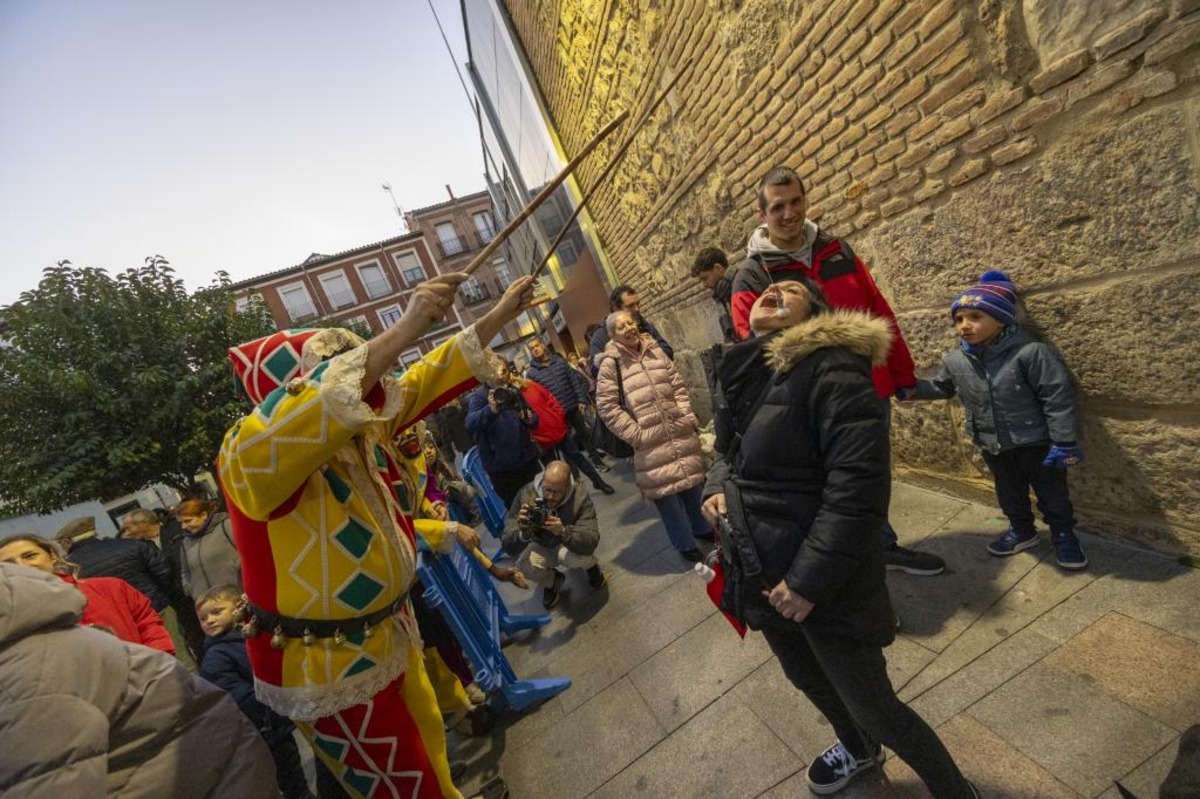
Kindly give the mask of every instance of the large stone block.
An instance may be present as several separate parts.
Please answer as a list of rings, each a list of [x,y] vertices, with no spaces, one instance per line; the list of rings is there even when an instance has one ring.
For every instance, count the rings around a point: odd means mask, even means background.
[[[1086,400],[1145,405],[1165,405],[1200,404],[1200,370],[1195,359],[1196,339],[1192,321],[1200,316],[1200,263],[1190,272],[1141,277],[1030,297],[1025,302],[1032,320],[1061,351]]]
[[[1114,0],[1102,3],[1065,3],[1060,0],[1024,0],[1024,21],[1031,41],[1039,56],[1043,66],[1048,66],[1076,50],[1087,48],[1101,40],[1107,34],[1125,26],[1144,14],[1164,5],[1158,0]]]
[[[894,307],[922,307],[942,302],[948,292],[971,283],[987,268],[1004,268],[1023,289],[1069,284],[1075,281],[1173,263],[1200,255],[1200,198],[1197,194],[1186,122],[1181,108],[1170,107],[1134,118],[1116,127],[1083,129],[1045,148],[1032,164],[968,184],[951,194],[951,201],[923,214],[908,214],[891,219],[855,238],[856,249],[889,279]]]

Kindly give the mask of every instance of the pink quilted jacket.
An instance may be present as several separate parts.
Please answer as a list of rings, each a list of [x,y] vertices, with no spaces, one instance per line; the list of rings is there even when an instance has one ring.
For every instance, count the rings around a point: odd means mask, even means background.
[[[641,352],[636,355],[614,341],[609,342],[601,357],[597,381],[597,409],[604,423],[612,432],[633,447],[637,485],[646,499],[653,500],[702,484],[706,480],[698,434],[699,422],[692,410],[686,388],[673,363],[649,335],[643,335]],[[618,362],[623,382],[625,397],[624,405],[619,404],[617,379]]]

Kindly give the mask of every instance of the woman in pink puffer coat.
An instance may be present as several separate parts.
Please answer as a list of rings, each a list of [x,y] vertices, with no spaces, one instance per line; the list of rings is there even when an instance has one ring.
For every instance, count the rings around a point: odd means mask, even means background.
[[[597,381],[597,410],[607,428],[633,447],[637,485],[646,499],[655,502],[671,542],[686,560],[699,561],[702,556],[694,536],[712,538],[712,529],[700,510],[705,473],[698,432],[699,422],[692,410],[684,383],[671,360],[649,335],[642,335],[629,312],[618,311],[606,319],[610,340],[600,359]]]

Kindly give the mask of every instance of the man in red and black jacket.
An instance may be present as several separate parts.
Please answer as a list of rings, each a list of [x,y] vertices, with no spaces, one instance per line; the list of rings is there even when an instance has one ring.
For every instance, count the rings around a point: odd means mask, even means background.
[[[863,311],[887,320],[893,328],[894,338],[886,363],[874,368],[872,375],[876,391],[890,411],[890,397],[898,395],[902,399],[916,384],[913,361],[892,310],[863,263],[845,242],[822,231],[808,218],[804,188],[798,175],[790,168],[779,166],[766,173],[759,185],[758,202],[762,223],[751,235],[747,248],[747,258],[740,263],[733,279],[730,313],[738,336],[743,340],[751,335],[749,324],[750,309],[757,298],[772,283],[801,275],[818,282],[831,308]],[[945,563],[937,556],[900,547],[890,523],[885,522],[888,567],[902,569],[910,574],[931,575],[942,573]]]

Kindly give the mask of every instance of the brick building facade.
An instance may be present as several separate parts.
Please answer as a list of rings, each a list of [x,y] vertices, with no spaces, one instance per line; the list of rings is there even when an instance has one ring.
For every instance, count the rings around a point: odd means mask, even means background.
[[[693,352],[719,337],[710,303],[686,271],[697,250],[716,243],[737,257],[758,220],[753,191],[760,176],[777,162],[797,168],[809,189],[810,213],[824,228],[849,238],[891,300],[919,366],[931,370],[954,341],[946,310],[952,297],[987,268],[1004,268],[1023,290],[1029,320],[1063,352],[1079,384],[1087,464],[1070,472],[1078,512],[1086,526],[1176,552],[1200,553],[1200,371],[1195,368],[1192,320],[1200,309],[1200,116],[1197,90],[1200,1],[1132,0],[1122,3],[1065,3],[1058,0],[834,0],[802,3],[605,0],[506,0],[502,4],[566,152],[573,153],[621,108],[641,109],[690,58],[694,65],[640,136],[610,182],[588,203],[599,235],[620,278],[641,288],[643,308],[678,347],[697,397],[704,392]],[[898,473],[972,499],[987,498],[990,484],[981,459],[961,434],[962,414],[956,402],[902,407],[896,413],[893,444]],[[604,147],[577,172],[579,185],[590,188],[612,149]]]
[[[311,254],[303,263],[234,284],[239,303],[247,302],[252,294],[262,297],[280,329],[309,325],[318,320],[360,323],[376,334],[402,317],[417,284],[437,274],[461,270],[494,235],[488,193],[479,192],[405,214],[410,233],[332,255]],[[470,280],[463,284],[445,323],[438,325],[400,358],[406,366],[476,320],[495,304],[512,278],[503,256],[499,255],[477,270]],[[517,323],[509,325],[491,344],[510,358],[522,333]]]

